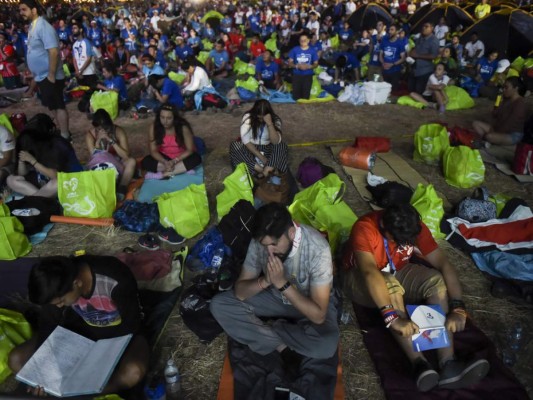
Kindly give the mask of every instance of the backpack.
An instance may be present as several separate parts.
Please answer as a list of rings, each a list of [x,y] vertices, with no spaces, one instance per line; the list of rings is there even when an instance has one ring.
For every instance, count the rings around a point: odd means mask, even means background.
[[[126,200],[120,208],[114,212],[113,216],[116,226],[120,226],[129,231],[136,232],[148,232],[156,230],[159,226],[159,215],[157,203],[143,203],[130,200]]]
[[[366,188],[372,195],[372,202],[380,207],[385,208],[394,204],[409,204],[413,194],[413,190],[407,186],[395,181],[388,181],[381,184],[374,186],[367,185]]]
[[[307,188],[319,180],[331,173],[335,173],[335,171],[330,167],[323,164],[317,159],[313,157],[306,157],[300,164],[298,168],[297,175],[297,180],[299,181],[303,188]]]
[[[210,312],[210,302],[214,295],[218,293],[218,289],[217,282],[208,278],[207,275],[197,275],[193,280],[193,284],[185,290],[182,296],[180,304],[179,311],[184,323],[192,332],[196,334],[202,343],[208,343],[215,339],[223,330]]]
[[[237,262],[241,262],[245,259],[252,236],[251,231],[255,213],[255,209],[249,201],[243,200],[238,200],[231,208],[228,214],[225,215],[219,222],[218,228],[223,238],[224,244],[230,248],[233,256]]]
[[[488,192],[484,187],[476,189],[473,193],[471,197],[467,197],[459,203],[456,214],[460,218],[473,223],[484,222],[497,217],[497,209],[496,204],[488,200]]]
[[[6,203],[11,212],[11,215],[17,217],[24,227],[24,233],[29,236],[42,231],[43,227],[49,223],[51,215],[61,215],[61,207],[57,200],[58,199],[47,198],[39,196],[27,196],[23,198]]]
[[[212,107],[214,107],[220,109],[224,108],[227,106],[227,102],[219,95],[215,93],[205,93],[202,97],[202,109],[206,109]]]
[[[191,271],[196,272],[208,269],[210,267],[215,251],[221,247],[224,248],[224,243],[222,235],[216,226],[213,226],[200,238],[192,248],[187,258],[187,266]]]

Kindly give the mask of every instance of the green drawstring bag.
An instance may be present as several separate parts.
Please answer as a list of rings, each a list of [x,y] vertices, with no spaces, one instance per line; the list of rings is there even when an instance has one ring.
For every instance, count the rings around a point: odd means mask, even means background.
[[[246,80],[236,80],[235,83],[235,87],[241,87],[250,91],[254,93],[258,90],[259,86],[259,84],[257,80],[252,76],[251,76]]]
[[[415,148],[413,156],[415,161],[422,162],[429,164],[438,164],[441,160],[444,151],[449,148],[449,140],[447,131],[445,127],[439,124],[426,124],[420,126],[414,136],[414,146]]]
[[[186,74],[182,73],[177,73],[173,71],[171,71],[168,73],[168,77],[177,84],[180,85],[182,84],[186,77]]]
[[[31,251],[32,247],[27,237],[24,232],[24,228],[21,222],[15,217],[9,216],[9,211],[5,205],[2,205],[2,208],[6,207],[7,211],[4,208],[1,213],[7,216],[0,216],[0,260],[12,260],[26,255]]]
[[[460,188],[471,188],[483,184],[485,172],[485,167],[479,151],[465,146],[457,146],[455,147],[450,147],[444,152],[443,161],[443,172],[447,183],[452,186]]]
[[[419,183],[410,201],[411,205],[416,208],[421,217],[422,220],[431,232],[433,237],[436,239],[441,239],[446,236],[440,231],[440,224],[444,214],[443,201],[436,192],[432,184],[426,186]]]
[[[292,204],[289,207],[289,211],[295,221],[312,226],[318,230],[328,232],[328,237],[333,253],[341,240],[348,237],[353,224],[357,218],[356,216],[346,203],[342,200],[346,187],[345,183],[339,178],[337,174],[331,173],[302,191],[296,194]]]
[[[205,38],[202,40],[203,49],[206,51],[212,50],[214,46],[213,45],[213,44],[209,39]]]
[[[526,60],[520,56],[519,56],[511,63],[510,67],[515,70],[519,72],[521,71],[525,64]]]
[[[11,134],[15,135],[15,132],[10,121],[9,115],[5,113],[1,113],[3,114],[0,114],[0,125],[6,128]]]
[[[8,366],[8,358],[9,354],[14,347],[23,343],[32,337],[32,332],[31,327],[22,314],[18,312],[2,308],[0,308],[0,383],[4,381],[12,372]]]
[[[454,110],[467,109],[474,107],[475,103],[473,99],[466,90],[457,86],[448,86],[444,89],[449,101],[446,105],[446,110],[450,111]]]
[[[108,169],[104,170],[87,171],[72,173],[58,172],[58,196],[60,203],[63,207],[65,216],[92,218],[111,218],[116,206],[116,169]]]
[[[236,75],[241,75],[246,74],[248,64],[242,61],[237,57],[236,56],[234,62],[233,66],[233,70]]]
[[[118,104],[118,92],[112,91],[95,91],[91,96],[90,101],[90,105],[94,113],[99,109],[103,109],[108,112],[108,113],[113,120],[117,118],[119,113]]]
[[[217,210],[218,220],[220,221],[224,216],[228,214],[232,206],[238,201],[242,199],[248,201],[252,204],[254,204],[253,188],[253,181],[251,176],[245,163],[239,163],[236,168],[235,171],[225,178],[223,182],[224,186],[224,190],[216,196]]]
[[[156,199],[160,216],[160,223],[165,227],[171,227],[177,231],[180,235],[188,239],[193,237],[202,232],[209,222],[210,217],[208,199],[205,184],[196,185],[192,184],[181,190],[170,193],[165,193]]]
[[[334,49],[338,49],[340,45],[340,39],[338,35],[337,35],[330,37],[331,48]]]
[[[415,100],[411,97],[407,95],[406,95],[399,97],[396,104],[410,106],[418,109],[422,109],[426,106],[424,104],[419,102]]]
[[[274,32],[270,38],[265,42],[265,47],[273,53],[275,54],[278,50],[277,45],[276,33]]]
[[[209,51],[200,51],[198,55],[197,56],[197,60],[201,62],[203,64],[205,64],[207,59],[208,59],[209,55]]]
[[[497,193],[499,194],[494,194],[489,196],[488,200],[492,202],[496,205],[496,214],[498,217],[506,204],[512,197],[506,195],[502,193]]]

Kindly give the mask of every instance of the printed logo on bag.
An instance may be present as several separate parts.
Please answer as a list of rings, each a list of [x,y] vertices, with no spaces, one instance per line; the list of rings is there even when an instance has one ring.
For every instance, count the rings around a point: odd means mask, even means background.
[[[94,211],[96,207],[96,203],[89,198],[89,196],[85,196],[83,200],[89,208],[84,208],[82,205],[77,202],[72,204],[70,203],[62,203],[64,210],[70,213],[76,213],[80,215],[85,216],[90,214]],[[69,195],[66,196],[69,197]]]
[[[467,174],[466,173],[466,178],[470,179],[473,182],[483,182],[484,180],[484,176],[476,172],[471,172]]]
[[[424,142],[422,145],[422,151],[425,153],[431,153],[433,150],[433,141],[432,143],[433,138],[428,137],[424,137],[426,138],[423,138]]]
[[[76,192],[76,191],[78,187],[78,179],[76,178],[70,178],[72,179],[63,182],[63,188],[66,190],[72,192],[67,194],[67,198],[74,198],[78,196]]]

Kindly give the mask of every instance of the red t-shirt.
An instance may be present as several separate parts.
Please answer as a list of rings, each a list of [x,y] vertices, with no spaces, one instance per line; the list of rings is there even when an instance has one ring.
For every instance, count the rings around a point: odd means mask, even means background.
[[[343,256],[343,265],[345,269],[353,268],[356,264],[355,259],[355,251],[367,252],[373,254],[377,267],[381,270],[387,266],[389,262],[385,248],[383,237],[379,230],[379,225],[383,211],[376,211],[368,214],[359,219],[353,226],[347,246]],[[416,240],[416,246],[404,246],[398,247],[397,244],[391,241],[388,242],[389,252],[395,267],[398,271],[408,263],[416,247],[417,250],[424,256],[434,251],[438,246],[426,225],[421,221],[421,231]]]
[[[9,44],[5,44],[0,50],[0,72],[1,76],[5,78],[10,77],[19,76],[20,74],[17,68],[17,66],[14,60],[15,50],[13,46]]]
[[[266,51],[266,47],[265,46],[262,42],[257,42],[255,45],[252,41],[252,43],[250,43],[250,50],[251,52],[254,57],[258,57],[259,56]]]

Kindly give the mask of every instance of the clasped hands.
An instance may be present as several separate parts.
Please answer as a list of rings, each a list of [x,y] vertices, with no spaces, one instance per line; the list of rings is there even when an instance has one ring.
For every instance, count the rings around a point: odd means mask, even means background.
[[[276,256],[269,251],[269,255],[267,263],[267,269],[266,274],[264,278],[267,285],[273,284],[278,289],[282,287],[287,281],[284,270],[283,264],[279,257]]]

